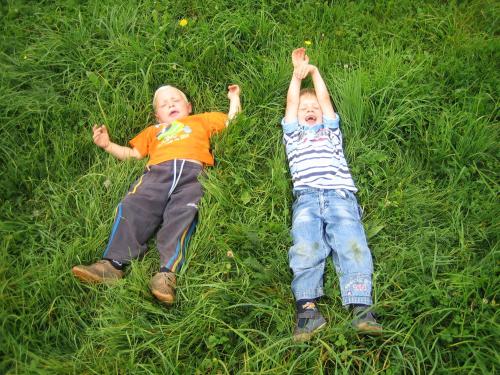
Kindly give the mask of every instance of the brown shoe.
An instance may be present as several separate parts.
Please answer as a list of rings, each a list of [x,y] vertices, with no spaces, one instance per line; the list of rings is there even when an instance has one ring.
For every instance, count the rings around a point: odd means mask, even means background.
[[[176,278],[175,274],[171,272],[159,272],[153,276],[150,282],[150,288],[153,295],[161,302],[165,304],[169,305],[173,304],[175,300],[175,296]]]
[[[124,271],[119,270],[112,266],[108,260],[101,260],[93,264],[87,266],[83,265],[78,265],[73,267],[72,270],[73,275],[83,282],[88,283],[103,283],[112,282],[120,279],[124,276]]]
[[[381,324],[376,321],[375,314],[371,311],[369,306],[361,306],[353,308],[353,312],[354,318],[352,322],[353,328],[360,334],[365,334],[375,336],[383,334],[383,328]]]

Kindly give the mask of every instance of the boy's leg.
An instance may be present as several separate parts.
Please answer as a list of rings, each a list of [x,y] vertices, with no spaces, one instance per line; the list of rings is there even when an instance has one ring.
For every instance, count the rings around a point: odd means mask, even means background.
[[[315,299],[323,295],[323,276],[325,264],[325,260],[328,255],[330,250],[325,247],[323,236],[323,223],[320,215],[320,211],[318,193],[305,193],[298,196],[293,205],[292,232],[293,245],[289,250],[289,265],[293,272],[292,289],[296,300],[311,299]]]
[[[194,163],[185,162],[178,177],[178,182],[170,197],[163,214],[163,222],[157,234],[157,247],[160,254],[160,272],[154,276],[151,282],[150,287],[156,298],[167,304],[173,303],[175,296],[175,283],[176,285],[175,273],[180,270],[185,261],[186,255],[186,248],[197,222],[198,205],[203,193],[198,177],[202,170],[201,166]]]
[[[164,208],[168,199],[168,193],[174,180],[173,169],[173,162],[166,162],[158,165],[151,166],[131,187],[128,193],[118,206],[110,238],[102,260],[90,265],[78,265],[72,268],[72,272],[76,277],[85,282],[107,282],[121,278],[123,274],[121,268],[135,258],[143,254],[146,249],[146,243],[158,226],[163,218]]]
[[[352,307],[354,316],[353,327],[361,333],[380,334],[382,330],[382,326],[376,322],[374,315],[370,310],[372,303],[371,295],[373,266],[371,253],[368,247],[361,220],[359,207],[354,193],[344,190],[336,190],[327,193],[326,228],[325,238],[332,248],[332,257],[339,276],[343,305]]]
[[[125,264],[129,264],[130,260],[140,257],[146,250],[146,243],[161,223],[164,209],[168,198],[168,190],[172,183],[171,166],[167,165],[153,166],[134,183],[128,193],[117,207],[115,219],[107,246],[102,258]]]
[[[157,233],[157,245],[160,256],[160,268],[165,271],[178,272],[182,266],[185,260],[185,250],[190,237],[194,231],[198,209],[198,204],[203,194],[203,191],[200,183],[198,177],[202,170],[201,166],[190,162],[186,162],[182,170],[177,186],[173,191],[163,213],[163,222]]]
[[[320,216],[320,206],[319,195],[316,191],[311,193],[300,193],[293,205],[292,232],[293,244],[289,251],[289,263],[294,275],[292,283],[292,290],[297,301],[297,320],[293,335],[294,341],[304,341],[309,339],[315,331],[326,325],[326,321],[320,313],[315,303],[315,299],[323,295],[323,276],[325,264],[325,260],[330,250],[325,247],[323,239],[323,222]]]
[[[332,257],[339,276],[343,305],[359,304],[364,305],[372,305],[371,295],[373,266],[371,253],[368,247],[364,230],[361,221],[359,209],[354,193],[346,190],[331,190],[326,195],[327,208],[325,212],[325,219],[326,223],[325,238],[332,249]]]

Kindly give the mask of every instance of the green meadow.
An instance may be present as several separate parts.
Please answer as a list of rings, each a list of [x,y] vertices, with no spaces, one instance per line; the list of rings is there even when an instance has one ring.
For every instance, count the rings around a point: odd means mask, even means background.
[[[7,0],[0,1],[0,374],[493,374],[500,370],[499,339],[499,115],[500,61],[499,28],[500,4],[494,0],[448,1],[355,1],[225,0],[49,1]],[[364,224],[375,264],[373,297],[385,333],[376,338],[358,336],[350,327],[351,316],[341,305],[338,279],[329,260],[325,277],[326,296],[318,303],[329,324],[308,343],[294,343],[291,338],[295,317],[288,257],[293,196],[280,128],[291,71],[291,50],[306,45],[312,63],[319,66],[342,120],[345,154],[359,191],[358,199],[364,210]],[[159,264],[154,239],[145,258],[130,265],[125,278],[112,286],[87,286],[76,281],[70,272],[72,265],[99,260],[112,227],[115,207],[144,168],[145,161],[120,162],[92,144],[91,124],[107,124],[113,141],[123,145],[154,120],[151,103],[156,87],[171,83],[186,92],[196,112],[228,110],[227,85],[240,84],[244,112],[212,143],[217,165],[207,170],[197,231],[190,243],[186,265],[178,275],[177,303],[169,309],[159,304],[148,291],[148,283]]]

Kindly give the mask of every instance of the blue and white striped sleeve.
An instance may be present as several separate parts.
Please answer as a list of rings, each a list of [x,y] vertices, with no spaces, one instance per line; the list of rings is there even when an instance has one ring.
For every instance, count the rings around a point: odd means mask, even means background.
[[[297,120],[288,123],[286,122],[284,117],[281,122],[284,134],[289,134],[299,129],[299,125]]]
[[[327,128],[338,129],[340,124],[340,118],[338,114],[337,113],[335,118],[332,118],[327,116],[323,116],[323,123],[325,128]]]

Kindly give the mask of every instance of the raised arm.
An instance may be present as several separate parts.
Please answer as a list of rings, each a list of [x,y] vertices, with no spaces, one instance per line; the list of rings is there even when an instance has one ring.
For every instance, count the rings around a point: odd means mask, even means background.
[[[301,85],[302,80],[308,74],[304,72],[304,67],[308,65],[309,59],[305,53],[305,48],[297,48],[292,53],[292,62],[294,69],[290,83],[287,95],[287,101],[285,113],[285,122],[289,123],[297,120],[297,116],[298,110]]]
[[[125,146],[121,146],[115,143],[111,142],[108,131],[105,125],[98,126],[94,124],[93,129],[93,140],[95,144],[118,159],[121,160],[126,160],[130,158],[142,159],[143,157],[136,148],[132,148]]]
[[[311,76],[314,85],[315,93],[324,116],[326,116],[334,119],[336,116],[326,85],[320,73],[318,68],[316,66],[310,65],[309,73]]]
[[[241,110],[240,93],[240,87],[237,85],[231,85],[229,86],[228,87],[228,93],[227,95],[230,102],[229,104],[228,119],[228,120],[232,120]]]

